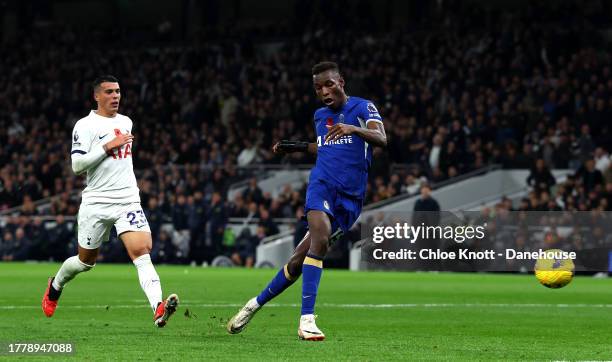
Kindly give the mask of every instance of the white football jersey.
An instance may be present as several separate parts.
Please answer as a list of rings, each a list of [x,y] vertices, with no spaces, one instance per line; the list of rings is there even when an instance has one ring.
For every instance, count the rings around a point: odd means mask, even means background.
[[[132,142],[109,151],[107,156],[100,162],[87,169],[87,186],[82,193],[82,203],[123,203],[140,202],[139,191],[133,169],[132,152]],[[94,147],[100,147],[114,138],[119,134],[131,133],[133,124],[129,117],[119,114],[112,118],[100,116],[92,110],[89,115],[81,119],[75,124],[72,134],[72,145],[71,156],[84,155],[91,151]]]

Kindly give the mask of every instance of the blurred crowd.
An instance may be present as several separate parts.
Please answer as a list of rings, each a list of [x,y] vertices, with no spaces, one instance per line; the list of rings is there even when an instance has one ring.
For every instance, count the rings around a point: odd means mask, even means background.
[[[488,224],[494,236],[490,241],[520,251],[536,251],[540,249],[560,249],[566,251],[580,251],[576,260],[577,270],[586,271],[607,272],[609,268],[609,252],[612,247],[611,221],[612,215],[612,158],[605,149],[597,147],[592,158],[587,158],[579,168],[563,177],[559,183],[542,158],[537,159],[527,179],[529,189],[527,196],[515,202],[506,196],[493,207],[486,207],[481,210],[480,222]],[[501,270],[530,270],[533,266],[530,260],[503,262],[495,266]]]
[[[206,259],[207,255],[189,255],[206,244],[214,254],[221,245],[237,244],[225,251],[242,264],[253,258],[251,244],[274,232],[273,222],[261,221],[256,235],[227,235],[224,226],[228,217],[299,218],[305,190],[286,189],[275,199],[250,185],[249,191],[228,201],[228,185],[252,176],[243,170],[254,164],[295,164],[314,163],[310,155],[272,155],[271,144],[280,139],[315,140],[310,117],[319,105],[312,88],[310,70],[314,62],[326,59],[337,60],[347,81],[347,92],[373,100],[384,119],[389,148],[376,148],[365,203],[377,202],[397,195],[418,193],[422,182],[437,183],[495,163],[505,168],[532,168],[536,171],[529,181],[535,188],[526,208],[553,207],[551,199],[561,208],[598,208],[607,184],[592,174],[590,162],[600,168],[612,142],[609,119],[612,115],[612,58],[601,31],[609,25],[604,2],[584,5],[576,1],[533,4],[511,11],[449,1],[423,9],[422,17],[392,31],[374,21],[369,28],[354,20],[368,16],[367,7],[343,7],[342,2],[300,2],[301,6],[311,6],[295,28],[257,32],[241,27],[225,33],[203,34],[182,44],[150,44],[117,33],[85,32],[66,27],[34,28],[16,43],[1,44],[0,68],[9,70],[0,76],[0,210],[19,206],[19,215],[75,215],[78,209],[77,191],[83,188],[84,178],[73,176],[69,163],[70,135],[74,123],[94,107],[89,82],[102,72],[119,77],[123,95],[120,112],[134,119],[134,164],[142,193],[142,204],[151,220],[157,218],[190,236],[193,249],[179,260]],[[551,194],[551,180],[540,171],[553,168],[574,169],[579,173]],[[0,228],[2,239],[21,240],[33,234],[31,223],[19,222]],[[33,202],[51,196],[50,207],[38,212]],[[316,14],[335,14],[333,22],[323,23]],[[609,180],[609,164],[599,172]],[[155,229],[156,241],[168,237]],[[270,48],[270,38],[282,46]],[[115,47],[102,46],[112,40]]]
[[[543,159],[537,159],[526,181],[529,188],[528,194],[517,202],[505,197],[492,208],[484,208],[483,212],[489,214],[495,214],[501,211],[603,211],[612,211],[612,169],[611,165],[612,159],[601,147],[595,150],[598,157],[587,159],[577,170],[566,175],[559,184]]]

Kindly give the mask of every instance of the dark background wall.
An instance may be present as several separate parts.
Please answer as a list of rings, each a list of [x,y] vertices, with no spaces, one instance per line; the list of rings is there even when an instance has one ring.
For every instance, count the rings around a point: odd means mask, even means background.
[[[37,0],[0,0],[0,30],[4,40],[15,39],[34,26],[44,26],[54,24],[70,24],[78,27],[115,28],[119,27],[129,30],[157,31],[161,24],[172,25],[168,33],[175,39],[185,39],[203,29],[212,29],[217,30],[235,26],[247,26],[260,25],[292,27],[299,26],[306,16],[316,16],[321,18],[321,22],[336,22],[334,11],[351,8],[359,8],[362,16],[353,20],[361,27],[382,31],[400,27],[407,27],[425,21],[437,21],[431,15],[436,13],[438,9],[460,6],[464,8],[471,3],[482,3],[487,7],[502,8],[517,8],[525,5],[529,0],[462,0],[407,1],[403,0],[345,0],[333,1],[299,0],[179,0],[170,1],[162,0],[60,0],[53,1]],[[605,10],[602,16],[612,16],[610,1],[602,2]],[[564,1],[542,1],[548,7],[562,6]],[[583,5],[587,8],[599,1],[588,1]]]

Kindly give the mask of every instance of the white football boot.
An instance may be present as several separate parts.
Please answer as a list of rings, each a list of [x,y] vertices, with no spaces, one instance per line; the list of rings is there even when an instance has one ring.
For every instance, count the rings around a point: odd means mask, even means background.
[[[228,332],[231,334],[237,334],[244,330],[247,325],[256,313],[262,307],[257,303],[256,296],[247,302],[240,310],[237,314],[234,315],[228,322],[226,327]]]
[[[299,339],[310,341],[322,341],[325,339],[325,335],[323,333],[316,325],[315,320],[316,316],[312,314],[302,315],[300,321],[298,332]]]

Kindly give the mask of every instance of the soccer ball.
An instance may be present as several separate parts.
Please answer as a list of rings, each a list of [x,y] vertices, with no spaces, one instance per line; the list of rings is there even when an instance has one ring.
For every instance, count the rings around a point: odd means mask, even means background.
[[[535,265],[535,275],[541,284],[549,288],[555,288],[553,289],[561,288],[570,283],[573,277],[575,267],[573,261],[570,259],[559,259],[543,257],[543,258],[538,259]],[[557,249],[545,250],[545,254],[552,253],[559,253],[563,251]]]

